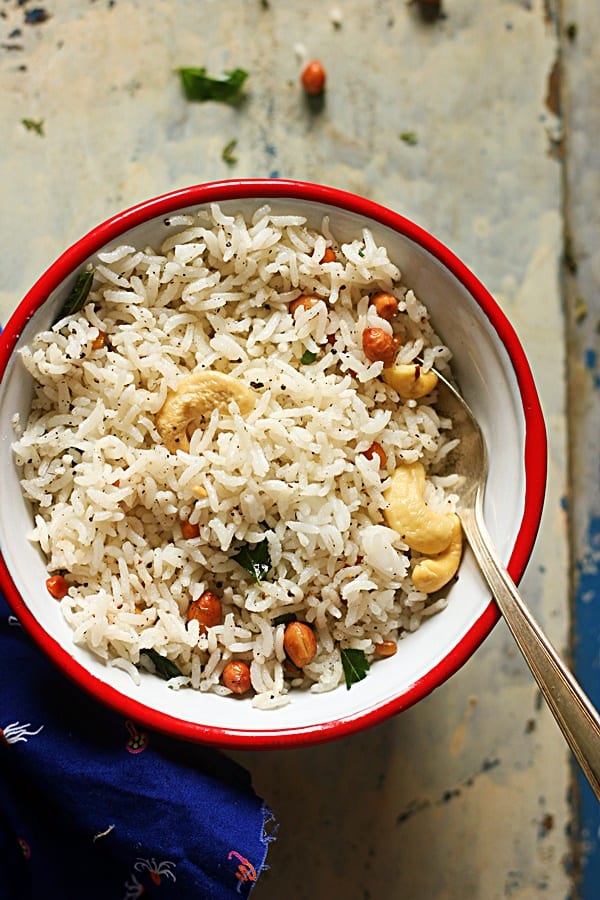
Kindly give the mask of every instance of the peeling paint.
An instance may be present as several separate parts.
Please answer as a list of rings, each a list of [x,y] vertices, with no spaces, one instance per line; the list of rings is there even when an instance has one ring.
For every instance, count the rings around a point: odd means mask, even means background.
[[[545,839],[552,830],[555,824],[555,820],[553,815],[549,813],[545,813],[539,823],[538,834],[538,839]]]
[[[595,369],[597,365],[597,353],[595,349],[591,348],[586,348],[584,352],[584,364],[587,370],[591,370]]]
[[[556,59],[553,64],[548,76],[545,103],[549,111],[554,115],[558,116],[560,113],[560,94],[561,72],[559,61]]]
[[[555,0],[543,0],[543,4],[542,8],[543,12],[544,20],[547,26],[554,27],[556,22],[557,12],[555,2]]]

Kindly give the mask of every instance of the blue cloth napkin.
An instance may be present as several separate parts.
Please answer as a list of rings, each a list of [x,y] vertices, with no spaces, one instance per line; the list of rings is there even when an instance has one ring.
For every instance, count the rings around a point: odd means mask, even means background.
[[[265,864],[268,842],[274,838],[273,815],[253,790],[248,773],[220,752],[170,739],[149,731],[101,706],[57,671],[30,640],[0,594],[0,897],[4,900],[37,900],[44,897],[60,900],[133,900],[137,898],[229,900],[248,897]]]

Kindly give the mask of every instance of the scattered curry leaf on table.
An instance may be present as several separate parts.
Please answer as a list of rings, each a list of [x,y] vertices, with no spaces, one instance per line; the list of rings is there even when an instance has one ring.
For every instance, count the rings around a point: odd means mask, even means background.
[[[410,146],[415,146],[418,142],[417,134],[413,131],[404,131],[399,134],[400,139],[406,144]]]
[[[141,650],[140,652],[147,655],[151,660],[158,676],[167,680],[182,674],[178,667],[170,660],[151,648]]]
[[[24,118],[20,121],[28,131],[32,131],[36,133],[41,136],[44,136],[44,120],[42,119],[37,120],[30,118]]]
[[[250,574],[255,582],[259,584],[264,580],[271,568],[271,562],[268,542],[266,538],[255,544],[245,543],[233,559]]]
[[[208,75],[205,67],[182,67],[178,69],[182,85],[186,98],[191,101],[213,101],[227,103],[233,103],[240,99],[241,90],[248,76],[248,72],[240,68],[236,68],[226,72],[220,77],[213,77]]]
[[[235,148],[237,145],[237,139],[233,139],[227,143],[222,152],[222,160],[229,165],[233,165],[237,162],[237,158],[234,153]]]
[[[75,282],[64,303],[55,321],[58,321],[64,317],[80,311],[84,306],[92,286],[94,275],[94,269],[86,269],[79,272]]]
[[[364,679],[370,669],[370,665],[363,650],[348,648],[342,648],[340,652],[347,690],[350,689],[352,685]]]

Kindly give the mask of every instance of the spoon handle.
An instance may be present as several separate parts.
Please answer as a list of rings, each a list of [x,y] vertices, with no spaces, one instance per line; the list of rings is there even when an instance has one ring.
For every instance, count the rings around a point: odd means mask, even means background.
[[[480,512],[476,509],[460,510],[461,523],[476,559],[498,605],[556,720],[581,767],[597,799],[600,800],[600,716],[572,674],[567,668],[531,614],[495,550]]]

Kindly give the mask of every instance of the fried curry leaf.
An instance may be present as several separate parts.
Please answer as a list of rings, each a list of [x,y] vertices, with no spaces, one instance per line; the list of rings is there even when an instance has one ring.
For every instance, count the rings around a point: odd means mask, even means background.
[[[345,679],[347,689],[350,689],[352,685],[364,679],[369,671],[370,665],[363,650],[348,648],[341,648],[341,658]]]
[[[178,667],[170,660],[151,648],[141,650],[141,653],[146,654],[151,660],[158,676],[166,680],[173,678],[182,674]]]
[[[21,121],[24,127],[29,131],[33,131],[40,136],[44,136],[44,120],[42,119],[37,120],[30,118],[23,118]]]
[[[297,616],[296,613],[285,613],[275,617],[272,621],[272,625],[277,626],[281,624],[289,624],[289,623],[297,620]]]
[[[80,311],[84,306],[92,286],[94,275],[94,269],[86,270],[80,272],[55,321],[58,321],[66,316]]]
[[[234,103],[239,99],[242,87],[249,73],[240,68],[225,72],[223,76],[219,78],[208,76],[204,67],[183,67],[178,69],[186,98],[191,101],[214,101],[226,103]]]
[[[305,350],[302,356],[300,361],[302,365],[309,365],[315,362],[317,358],[317,354],[309,350]]]
[[[237,158],[234,153],[235,148],[237,144],[237,139],[232,139],[223,149],[221,156],[223,161],[229,165],[233,165],[237,162]]]
[[[404,131],[399,134],[399,138],[406,144],[410,146],[414,146],[418,143],[418,139],[417,134],[413,131]]]
[[[271,568],[271,562],[268,542],[266,538],[258,543],[254,544],[245,543],[238,553],[232,558],[251,575],[254,581],[259,584],[263,581]]]

